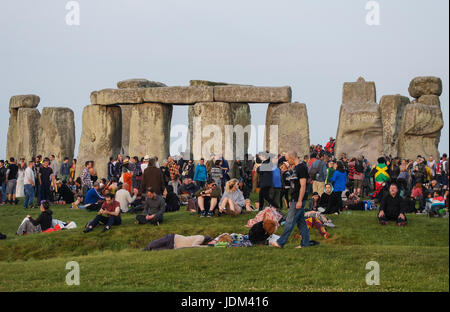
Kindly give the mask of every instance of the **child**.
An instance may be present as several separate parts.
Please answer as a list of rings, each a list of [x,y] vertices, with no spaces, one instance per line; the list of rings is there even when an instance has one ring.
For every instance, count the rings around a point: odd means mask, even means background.
[[[425,200],[424,200],[422,184],[419,182],[413,187],[412,191],[411,196],[417,203],[418,200],[419,204],[419,212],[416,214],[422,214],[425,208]]]

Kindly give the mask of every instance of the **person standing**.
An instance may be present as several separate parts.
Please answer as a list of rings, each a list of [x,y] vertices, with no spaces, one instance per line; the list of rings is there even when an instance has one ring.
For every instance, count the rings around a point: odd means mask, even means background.
[[[17,204],[16,197],[16,186],[18,174],[18,167],[15,162],[15,160],[12,156],[10,159],[9,165],[6,172],[6,187],[7,201],[11,204]]]
[[[34,171],[35,183],[35,197],[37,201],[37,205],[40,205],[41,199],[41,195],[40,176],[40,170],[42,166],[41,162],[41,158],[39,154],[35,159]]]
[[[70,169],[69,158],[67,157],[65,157],[63,163],[61,164],[59,172],[60,174],[61,181],[66,182],[67,182],[70,176]]]
[[[24,178],[25,170],[27,167],[27,165],[24,158],[21,158],[19,163],[18,166],[18,176],[16,186],[16,198],[20,198],[25,197],[24,190]]]
[[[70,176],[74,182],[75,180],[75,175],[77,163],[77,159],[73,159],[72,162],[72,164],[70,168]]]
[[[272,246],[280,248],[286,244],[291,233],[295,225],[299,228],[302,238],[301,245],[295,248],[309,247],[310,245],[309,232],[304,215],[305,213],[305,206],[307,198],[306,184],[309,176],[308,173],[308,169],[306,165],[300,162],[296,152],[292,151],[287,154],[286,158],[290,166],[294,166],[293,173],[290,178],[292,194],[287,218],[283,233],[279,239],[270,243]]]
[[[205,186],[208,176],[207,168],[204,163],[204,158],[201,158],[199,162],[196,166],[194,172],[194,179],[193,177],[194,182],[200,186],[201,188]]]
[[[52,169],[53,173],[56,176],[54,177],[58,177],[60,174],[58,170],[59,168],[58,169],[58,164],[56,160],[55,155],[52,154],[50,157],[50,168]]]
[[[33,168],[34,168],[34,161],[30,161],[27,168],[25,169],[24,174],[24,187],[25,199],[23,205],[25,209],[27,209],[29,205],[31,209],[33,206],[34,195],[35,179]]]
[[[83,198],[85,198],[87,193],[92,187],[93,182],[92,182],[90,173],[91,163],[92,165],[91,161],[86,161],[85,163],[85,167],[82,172],[81,176],[82,186],[82,190]]]
[[[151,158],[149,162],[148,166],[144,171],[140,187],[141,194],[145,194],[148,188],[151,187],[158,195],[162,195],[164,191],[165,187],[164,179],[162,171],[156,167],[156,162],[155,158]]]
[[[0,198],[1,204],[6,203],[7,198],[6,193],[6,173],[7,169],[4,164],[4,160],[0,160],[0,176],[1,194],[1,200]]]
[[[50,188],[53,182],[54,185],[55,180],[55,176],[51,167],[50,166],[50,160],[47,158],[45,158],[42,166],[40,170],[40,177],[39,177],[41,188],[41,200],[49,200],[50,196]]]

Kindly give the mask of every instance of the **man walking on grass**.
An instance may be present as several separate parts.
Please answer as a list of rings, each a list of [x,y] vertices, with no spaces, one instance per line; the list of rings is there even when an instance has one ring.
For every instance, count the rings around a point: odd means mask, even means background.
[[[273,246],[279,248],[283,247],[287,242],[290,235],[295,225],[299,228],[302,239],[301,244],[295,248],[310,247],[309,231],[305,219],[305,205],[308,197],[306,189],[306,184],[308,177],[308,169],[306,165],[300,162],[296,152],[291,151],[287,155],[287,160],[290,166],[294,166],[293,172],[290,179],[292,194],[291,200],[285,226],[283,233],[279,239],[270,243]]]

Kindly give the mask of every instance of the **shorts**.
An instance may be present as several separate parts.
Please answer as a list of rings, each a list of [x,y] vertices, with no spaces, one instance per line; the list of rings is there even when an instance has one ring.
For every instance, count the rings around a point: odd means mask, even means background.
[[[6,186],[6,194],[15,194],[16,192],[16,186],[17,180],[15,179],[11,179],[13,180],[8,180],[8,182]]]
[[[357,189],[361,189],[362,187],[362,182],[364,181],[355,179],[353,182],[354,188]]]

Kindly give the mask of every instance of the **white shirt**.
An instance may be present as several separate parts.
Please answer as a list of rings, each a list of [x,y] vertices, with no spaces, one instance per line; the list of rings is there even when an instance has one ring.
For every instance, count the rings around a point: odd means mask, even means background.
[[[148,166],[148,163],[143,163],[141,164],[141,168],[142,174]]]
[[[33,184],[34,183],[35,179],[33,170],[29,167],[28,166],[25,170],[24,181],[24,185],[30,184]],[[33,181],[33,183],[30,182],[30,180]]]
[[[128,205],[133,202],[136,198],[136,194],[132,197],[131,197],[129,192],[125,189],[121,189],[117,191],[115,195],[115,200],[119,202],[120,203],[120,207],[122,212],[128,212]]]

